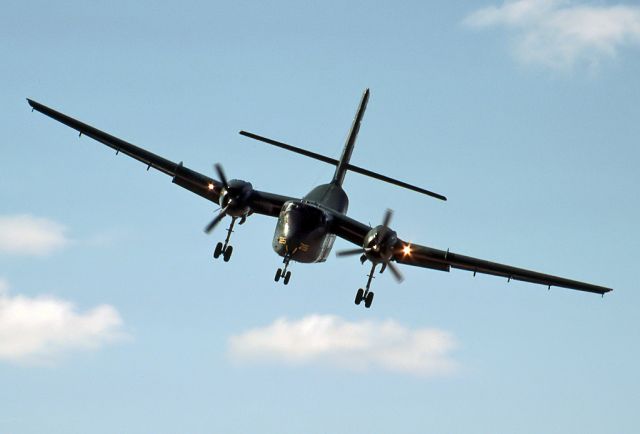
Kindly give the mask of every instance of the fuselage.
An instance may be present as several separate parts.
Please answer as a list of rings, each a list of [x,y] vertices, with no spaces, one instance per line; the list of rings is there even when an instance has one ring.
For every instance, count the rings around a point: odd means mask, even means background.
[[[331,233],[332,221],[332,211],[346,214],[348,207],[348,198],[341,186],[337,183],[333,182],[317,186],[300,200],[293,200],[285,203],[280,212],[273,240],[273,247],[276,253],[297,262],[309,263],[326,261],[335,240],[335,234]]]
[[[340,158],[336,163],[336,170],[331,182],[317,186],[300,200],[287,201],[281,208],[273,240],[273,247],[276,253],[285,258],[285,265],[290,260],[306,263],[321,262],[326,260],[334,243],[336,235],[332,233],[333,217],[336,213],[346,214],[348,207],[348,198],[342,186],[355,144],[360,125],[369,97],[369,89],[365,89]]]

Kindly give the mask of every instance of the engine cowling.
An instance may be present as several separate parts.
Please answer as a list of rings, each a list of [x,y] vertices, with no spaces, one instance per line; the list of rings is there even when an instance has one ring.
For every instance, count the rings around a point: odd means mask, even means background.
[[[253,190],[252,184],[248,182],[240,180],[234,180],[228,181],[220,163],[213,166],[217,173],[222,186],[218,200],[221,210],[204,229],[206,233],[210,233],[225,216],[231,216],[234,220],[232,220],[232,226],[236,218],[240,218],[240,224],[244,223],[247,216],[251,213],[250,200]],[[212,190],[213,183],[208,187]]]
[[[380,225],[371,229],[364,238],[363,245],[364,254],[369,261],[376,263],[386,263],[390,261],[393,256],[396,244],[398,240],[396,232],[384,225]]]
[[[392,215],[392,211],[387,209],[382,224],[370,229],[365,236],[363,240],[363,244],[361,248],[340,251],[336,253],[339,256],[361,255],[360,259],[363,264],[367,259],[374,264],[369,279],[367,286],[367,291],[376,265],[382,264],[381,273],[388,267],[398,282],[403,280],[402,275],[394,264],[394,254],[397,248],[403,244],[398,240],[396,232],[390,229],[389,225]]]
[[[227,185],[223,187],[219,199],[219,205],[226,210],[226,214],[235,217],[242,217],[248,215],[251,210],[249,204],[249,200],[253,190],[252,184],[245,181],[233,179],[229,181]]]

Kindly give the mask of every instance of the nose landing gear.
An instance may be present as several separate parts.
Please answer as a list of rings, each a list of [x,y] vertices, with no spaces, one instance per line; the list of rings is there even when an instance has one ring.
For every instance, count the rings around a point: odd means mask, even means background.
[[[284,285],[288,284],[291,277],[291,271],[287,271],[287,270],[291,257],[288,253],[284,258],[283,262],[285,265],[284,264],[284,269],[278,268],[275,275],[274,282],[278,282],[282,276],[283,280]]]
[[[227,235],[223,245],[223,242],[218,242],[214,250],[213,256],[215,260],[222,255],[224,261],[227,262],[230,260],[233,251],[233,247],[229,245],[229,241],[237,218],[233,216],[229,227],[227,230]],[[244,223],[244,216],[241,220],[240,224]]]
[[[359,288],[356,294],[355,301],[355,305],[360,305],[363,300],[364,300],[366,308],[370,308],[374,297],[374,293],[370,291],[370,286],[375,273],[376,264],[373,264],[370,272],[368,278],[365,289]]]

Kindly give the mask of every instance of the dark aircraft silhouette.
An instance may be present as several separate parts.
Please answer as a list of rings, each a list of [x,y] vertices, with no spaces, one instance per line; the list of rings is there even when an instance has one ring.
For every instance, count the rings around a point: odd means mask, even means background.
[[[365,288],[358,289],[355,300],[356,305],[364,301],[367,308],[371,306],[374,295],[370,288],[376,267],[380,265],[380,274],[388,268],[398,281],[402,281],[402,275],[395,264],[405,264],[448,272],[452,268],[493,275],[544,285],[562,287],[600,294],[608,293],[612,289],[474,258],[403,241],[389,226],[392,214],[388,209],[381,224],[373,228],[346,216],[349,198],[341,186],[348,170],[406,188],[445,201],[444,196],[376,173],[351,164],[350,160],[370,93],[367,88],[363,95],[341,156],[339,160],[243,131],[242,135],[334,165],[336,169],[333,177],[329,183],[317,186],[301,199],[255,190],[249,182],[234,179],[228,180],[220,164],[214,166],[218,180],[209,177],[136,146],[29,99],[28,103],[32,108],[88,136],[147,165],[147,170],[152,167],[172,177],[172,182],[220,206],[220,211],[204,229],[208,234],[228,215],[231,219],[225,240],[217,244],[213,254],[214,258],[222,257],[225,262],[231,258],[233,248],[229,243],[235,223],[243,224],[250,215],[255,213],[278,218],[272,245],[276,253],[283,257],[283,268],[276,269],[275,282],[282,280],[285,285],[289,283],[292,273],[288,269],[291,260],[304,263],[324,262],[330,254],[336,235],[354,244],[359,248],[337,252],[338,256],[360,255],[361,263],[369,260],[372,264]]]

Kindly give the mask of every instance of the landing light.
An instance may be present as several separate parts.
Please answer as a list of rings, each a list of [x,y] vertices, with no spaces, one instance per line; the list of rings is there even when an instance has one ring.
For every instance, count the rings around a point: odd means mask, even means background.
[[[213,183],[209,183],[208,185],[208,189],[211,190],[215,189],[214,188],[214,187]]]
[[[405,256],[410,255],[411,255],[412,250],[410,245],[405,245],[403,248],[403,253]]]

